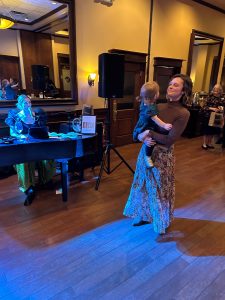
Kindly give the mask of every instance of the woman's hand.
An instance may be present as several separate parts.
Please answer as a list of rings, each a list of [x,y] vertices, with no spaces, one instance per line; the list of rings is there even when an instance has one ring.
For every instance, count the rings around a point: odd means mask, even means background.
[[[150,147],[156,144],[156,143],[151,137],[147,136],[144,140],[143,142],[146,146]]]
[[[146,130],[142,132],[143,133],[138,134],[138,140],[142,142],[146,139],[145,138],[149,135],[149,130]]]
[[[219,109],[218,108],[210,107],[209,106],[209,110],[213,111],[214,112],[219,112]]]
[[[149,130],[145,130],[145,131],[139,134],[138,136],[138,140],[142,142],[147,146],[152,146],[156,144],[156,143],[149,135]]]

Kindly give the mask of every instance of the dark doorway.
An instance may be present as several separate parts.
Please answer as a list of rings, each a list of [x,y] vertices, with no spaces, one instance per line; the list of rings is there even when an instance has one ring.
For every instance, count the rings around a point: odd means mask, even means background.
[[[218,56],[215,56],[213,60],[212,68],[210,77],[209,92],[213,89],[214,86],[217,82],[217,76],[218,72],[219,64]]]
[[[67,54],[63,54],[59,53],[57,54],[58,60],[59,77],[60,87],[60,96],[63,97],[70,97],[71,95],[71,85],[70,66],[70,62],[69,55]]]
[[[225,91],[225,60],[224,58],[223,68],[222,69],[221,83],[224,93]]]
[[[157,82],[159,84],[160,88],[160,95],[158,101],[161,102],[165,102],[166,100],[166,94],[168,83],[170,79],[172,76],[181,72],[182,60],[180,59],[176,59],[159,57],[155,57],[154,60],[154,71],[153,80]]]

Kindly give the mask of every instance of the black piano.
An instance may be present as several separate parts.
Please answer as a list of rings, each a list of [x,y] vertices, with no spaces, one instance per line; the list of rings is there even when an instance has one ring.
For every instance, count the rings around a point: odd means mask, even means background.
[[[0,167],[2,167],[20,163],[43,160],[51,160],[51,159],[59,161],[61,165],[62,197],[63,201],[67,201],[68,195],[67,185],[68,169],[68,161],[73,158],[80,158],[85,155],[85,151],[86,145],[90,144],[90,139],[94,139],[96,137],[92,135],[81,135],[76,138],[62,138],[36,139],[30,138],[27,140],[14,140],[13,143],[0,143]]]

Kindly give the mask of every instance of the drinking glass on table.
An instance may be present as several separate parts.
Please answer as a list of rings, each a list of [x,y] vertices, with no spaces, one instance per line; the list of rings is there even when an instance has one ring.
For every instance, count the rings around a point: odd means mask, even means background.
[[[82,118],[80,117],[78,118],[74,118],[72,122],[72,127],[75,132],[80,133],[81,131]]]

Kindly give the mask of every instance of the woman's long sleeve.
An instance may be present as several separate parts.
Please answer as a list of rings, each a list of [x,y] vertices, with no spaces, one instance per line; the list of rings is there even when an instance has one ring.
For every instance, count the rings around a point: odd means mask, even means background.
[[[10,110],[8,113],[8,115],[6,119],[5,118],[5,123],[11,128],[15,126],[15,123],[17,118],[17,114],[18,112],[14,110]]]
[[[188,122],[188,120],[190,116],[190,112],[187,110],[182,110],[179,115],[175,116],[174,120],[171,122],[173,126],[171,130],[169,131],[167,135],[155,132],[156,131],[150,131],[150,137],[158,143],[164,145],[169,148],[169,147],[177,141],[182,134]]]

